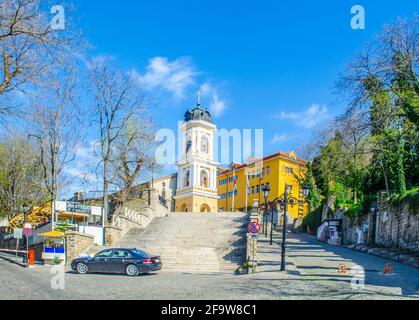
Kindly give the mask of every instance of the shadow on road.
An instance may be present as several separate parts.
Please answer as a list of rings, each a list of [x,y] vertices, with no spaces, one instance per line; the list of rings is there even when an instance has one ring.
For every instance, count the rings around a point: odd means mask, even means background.
[[[385,264],[390,262],[385,259],[360,252],[355,252],[343,247],[332,246],[321,242],[309,236],[302,234],[289,234],[289,244],[287,245],[288,257],[296,261],[297,268],[303,271],[320,271],[313,273],[309,273],[309,276],[322,277],[328,277],[333,276],[333,273],[338,271],[339,264],[346,263],[358,265],[364,268],[365,272],[365,285],[371,286],[400,288],[402,296],[413,296],[419,294],[418,288],[419,282],[419,270],[402,264],[392,262],[395,267],[395,274],[391,275],[384,275],[382,270]],[[348,278],[352,279],[350,268],[348,268]],[[324,255],[319,253],[324,251]],[[313,255],[308,254],[312,251]]]

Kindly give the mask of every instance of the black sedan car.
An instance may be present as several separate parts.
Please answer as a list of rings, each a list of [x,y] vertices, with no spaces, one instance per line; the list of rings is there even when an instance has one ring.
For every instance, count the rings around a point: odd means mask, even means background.
[[[70,267],[79,274],[94,273],[108,273],[125,274],[129,276],[136,276],[140,274],[153,272],[161,270],[162,264],[160,257],[151,255],[144,251],[136,249],[115,248],[113,249],[107,249],[99,252],[94,256],[79,257],[73,260]]]

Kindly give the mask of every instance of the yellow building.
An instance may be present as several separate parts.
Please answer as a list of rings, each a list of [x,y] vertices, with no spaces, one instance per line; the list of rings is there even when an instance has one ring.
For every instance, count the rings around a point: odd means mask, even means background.
[[[217,179],[218,194],[220,198],[218,201],[218,207],[219,211],[246,211],[246,207],[250,209],[255,199],[260,204],[264,204],[263,186],[268,183],[270,190],[268,201],[272,201],[277,198],[283,195],[286,185],[290,186],[290,191],[291,195],[299,200],[304,200],[304,196],[303,191],[298,181],[297,177],[303,177],[306,171],[307,162],[297,156],[295,152],[285,153],[279,152],[272,155],[259,159],[252,157],[247,160],[245,164],[240,164],[232,163],[228,169],[219,169]],[[288,206],[288,215],[291,219],[302,218],[308,214],[307,205],[299,201],[294,207]],[[234,183],[235,179],[237,186],[236,191],[234,191]],[[246,186],[246,176],[248,181]]]

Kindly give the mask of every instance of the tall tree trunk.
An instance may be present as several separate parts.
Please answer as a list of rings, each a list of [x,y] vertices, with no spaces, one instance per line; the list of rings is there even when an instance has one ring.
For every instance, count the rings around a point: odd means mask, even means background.
[[[108,188],[109,184],[108,177],[108,160],[105,160],[104,163],[104,168],[103,187],[103,209],[102,222],[102,226],[105,227],[107,219],[108,211]]]
[[[385,181],[385,185],[387,193],[388,195],[390,191],[389,188],[387,173],[382,160],[382,158],[380,155],[380,164],[382,169],[383,175]]]

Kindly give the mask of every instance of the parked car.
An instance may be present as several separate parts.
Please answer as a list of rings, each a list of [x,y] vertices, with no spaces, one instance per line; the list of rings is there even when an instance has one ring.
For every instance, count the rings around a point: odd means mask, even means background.
[[[162,264],[160,257],[152,255],[142,250],[137,249],[119,248],[114,248],[108,249],[99,252],[93,256],[78,257],[71,262],[71,268],[79,274],[94,273],[106,273],[125,274],[129,276],[136,276],[140,274],[153,272],[161,270]]]

